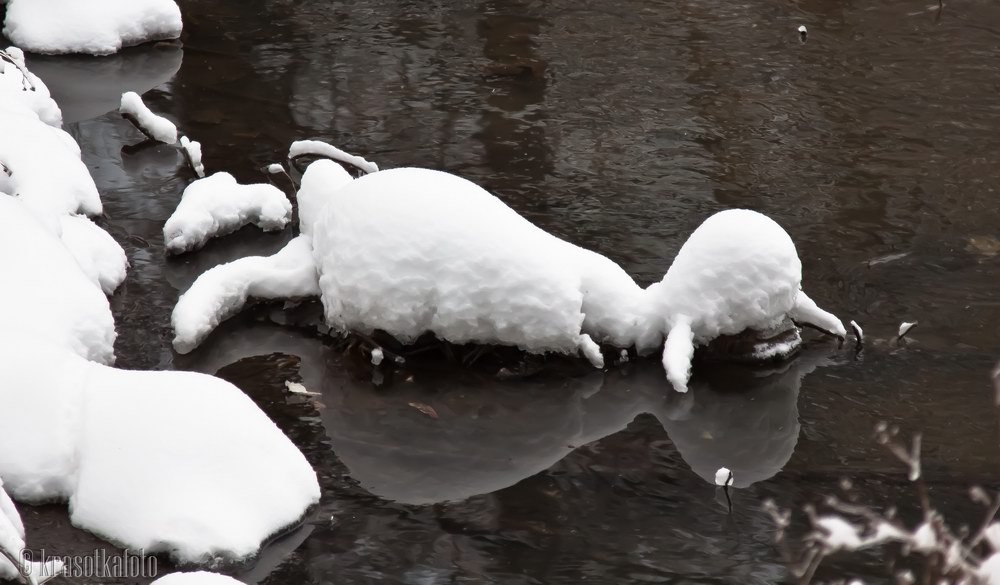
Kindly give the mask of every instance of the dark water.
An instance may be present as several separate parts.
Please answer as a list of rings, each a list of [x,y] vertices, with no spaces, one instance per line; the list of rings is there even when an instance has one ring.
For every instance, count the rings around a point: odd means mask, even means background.
[[[781,583],[790,579],[773,545],[773,526],[760,505],[768,497],[789,508],[819,500],[847,476],[870,501],[913,509],[915,496],[900,467],[872,441],[872,428],[882,419],[924,433],[924,467],[934,501],[956,525],[981,520],[965,494],[969,484],[1000,485],[997,421],[987,374],[1000,354],[1000,301],[995,284],[1000,265],[995,186],[1000,178],[1000,5],[983,0],[948,3],[941,12],[932,0],[853,2],[456,1],[450,2],[288,0],[217,2],[187,0],[183,42],[130,50],[114,58],[32,58],[29,63],[59,98],[105,200],[107,229],[126,247],[133,270],[114,299],[121,367],[186,368],[222,375],[249,393],[306,453],[320,475],[325,498],[305,525],[265,550],[258,563],[231,571],[249,583]],[[380,378],[308,328],[309,318],[266,306],[227,324],[189,357],[171,352],[169,315],[178,295],[207,267],[249,254],[271,254],[292,236],[243,230],[183,259],[165,261],[160,230],[192,176],[175,148],[131,149],[143,137],[112,111],[123,88],[145,90],[148,105],[178,121],[183,132],[202,142],[208,171],[227,170],[243,181],[262,181],[259,166],[282,159],[292,139],[321,138],[389,167],[415,165],[451,170],[483,185],[547,230],[612,257],[644,284],[660,278],[689,231],[715,210],[739,206],[767,212],[790,231],[803,259],[806,289],[823,307],[864,325],[869,341],[861,355],[814,337],[799,358],[775,369],[700,368],[687,397],[671,393],[655,360],[599,372],[556,373],[509,381],[470,371],[412,371]],[[31,543],[64,552],[92,550],[101,541],[70,528],[61,507],[26,510]],[[833,559],[828,575],[859,575],[880,583],[887,575],[876,556]],[[710,479],[723,463],[737,472],[733,514]],[[323,394],[310,400],[283,391],[288,378]],[[902,320],[921,321],[906,344],[893,340]],[[431,405],[439,418],[424,415],[410,403]],[[801,23],[810,29],[806,43],[795,32]]]

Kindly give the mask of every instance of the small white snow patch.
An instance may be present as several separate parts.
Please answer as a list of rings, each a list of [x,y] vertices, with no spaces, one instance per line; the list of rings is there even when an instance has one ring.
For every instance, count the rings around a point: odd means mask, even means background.
[[[177,128],[172,122],[163,117],[153,113],[144,103],[141,97],[136,92],[126,92],[122,96],[119,112],[123,114],[132,116],[136,121],[141,129],[156,140],[168,144],[177,144]]]
[[[803,35],[807,34],[807,29],[805,25],[800,25],[797,30],[798,30],[799,33]]]
[[[728,486],[732,485],[734,481],[734,477],[732,473],[729,469],[725,467],[721,467],[716,471],[715,478],[715,484],[718,486]]]
[[[915,326],[919,323],[917,321],[911,322],[905,322],[905,321],[901,323],[898,332],[898,337],[902,338]]]
[[[193,572],[179,572],[168,574],[153,581],[151,585],[243,585],[240,581],[228,576],[216,573],[204,571],[197,571]]]
[[[371,352],[371,363],[376,366],[380,365],[384,358],[383,352],[381,348],[374,348]]]
[[[917,552],[926,553],[933,552],[937,544],[937,541],[934,530],[929,522],[924,522],[914,533],[911,542],[913,547]]]
[[[851,319],[850,324],[859,344],[864,342],[864,335],[863,330],[859,324],[855,321]]]
[[[205,169],[202,160],[202,152],[200,142],[190,140],[187,136],[180,137],[180,146],[185,153],[194,171],[199,178],[205,178]]]
[[[281,174],[285,172],[284,167],[280,164],[276,163],[272,163],[265,168],[269,174]]]
[[[291,219],[292,207],[283,191],[269,184],[240,185],[229,173],[219,172],[207,178],[196,180],[185,189],[178,207],[164,225],[163,232],[167,253],[178,254],[197,249],[205,245],[211,238],[232,232],[248,224],[253,224],[266,231],[282,230]]]
[[[291,381],[286,381],[285,384],[286,389],[291,393],[295,394],[304,395],[314,396],[319,395],[319,393],[310,391],[302,384],[297,382]]]
[[[352,165],[362,170],[368,174],[377,172],[379,168],[376,164],[358,156],[350,154],[336,147],[324,142],[316,140],[300,140],[292,143],[288,156],[290,159],[306,155],[313,155],[325,157]]]
[[[851,551],[855,550],[862,546],[862,541],[857,529],[851,524],[839,516],[825,516],[817,519],[816,524],[823,533],[821,536],[826,547],[832,551],[844,550]]]

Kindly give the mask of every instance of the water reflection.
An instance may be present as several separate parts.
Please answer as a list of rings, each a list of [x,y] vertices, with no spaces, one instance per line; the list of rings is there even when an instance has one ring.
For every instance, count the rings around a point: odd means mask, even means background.
[[[371,493],[387,500],[416,505],[466,500],[471,497],[496,492],[547,469],[577,449],[626,428],[639,415],[647,412],[658,419],[687,465],[711,484],[716,470],[724,465],[734,471],[735,487],[745,487],[778,474],[793,453],[799,434],[797,399],[803,377],[830,361],[825,353],[813,350],[785,364],[766,369],[725,365],[698,372],[687,395],[671,391],[658,362],[646,360],[624,369],[555,379],[550,374],[524,380],[505,380],[472,372],[404,372],[376,386],[368,370],[354,366],[345,369],[344,356],[315,340],[260,323],[224,333],[184,360],[182,365],[213,373],[225,365],[251,356],[278,353],[294,356],[306,387],[319,393],[320,415],[331,447],[352,477]]]
[[[181,67],[183,52],[179,42],[163,42],[128,49],[114,55],[98,58],[86,56],[52,56],[30,55],[28,59],[28,67],[44,81],[62,110],[64,125],[98,117],[108,112],[118,110],[123,92],[132,91],[142,94],[171,80]]]

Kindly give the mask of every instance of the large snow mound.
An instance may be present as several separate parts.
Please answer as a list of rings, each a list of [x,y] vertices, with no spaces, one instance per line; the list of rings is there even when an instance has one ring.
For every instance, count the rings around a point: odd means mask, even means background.
[[[92,0],[85,2],[78,0],[9,0],[3,33],[17,45],[30,52],[52,54],[77,53],[96,55],[112,54],[124,47],[151,41],[178,38],[182,29],[181,11],[174,0]]]
[[[662,281],[644,290],[612,260],[553,236],[529,222],[493,195],[465,179],[439,171],[411,168],[374,172],[355,180],[333,160],[318,160],[307,168],[298,193],[300,233],[311,251],[327,325],[336,332],[382,330],[407,343],[429,331],[450,342],[512,345],[529,352],[581,353],[597,367],[604,364],[597,342],[648,353],[665,341],[663,363],[676,390],[685,391],[695,346],[749,329],[769,331],[793,319],[814,324],[836,335],[845,334],[840,320],[820,309],[801,289],[801,263],[791,238],[775,221],[751,210],[726,210],[711,217],[689,238]],[[187,352],[222,320],[246,303],[246,294],[224,294],[226,290],[248,291],[257,279],[273,280],[271,259],[253,258],[240,263],[240,270],[210,271],[192,285],[174,310],[175,348]],[[798,338],[767,350],[768,357],[788,355],[797,348]],[[268,299],[281,291],[267,285]]]
[[[180,562],[208,562],[217,558],[240,559],[256,553],[263,540],[299,520],[308,507],[319,500],[317,477],[301,453],[244,393],[231,384],[208,375],[185,372],[124,371],[90,362],[58,347],[17,339],[0,338],[0,349],[5,357],[0,366],[0,445],[18,445],[18,449],[0,450],[0,471],[13,497],[29,501],[69,500],[73,525],[148,552],[166,552]]]
[[[291,219],[292,207],[284,193],[275,186],[268,184],[240,185],[233,176],[225,172],[218,172],[207,178],[196,180],[187,187],[177,208],[165,224],[163,230],[165,245],[168,253],[178,254],[202,247],[213,237],[232,232],[248,224],[253,224],[267,231],[283,229]]]

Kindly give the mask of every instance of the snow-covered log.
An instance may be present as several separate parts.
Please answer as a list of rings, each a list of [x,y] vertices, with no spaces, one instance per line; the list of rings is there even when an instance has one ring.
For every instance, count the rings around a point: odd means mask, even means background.
[[[119,112],[124,116],[130,117],[143,133],[155,140],[168,144],[177,144],[178,137],[176,125],[164,117],[154,113],[147,107],[140,96],[134,92],[126,92],[121,97]]]

